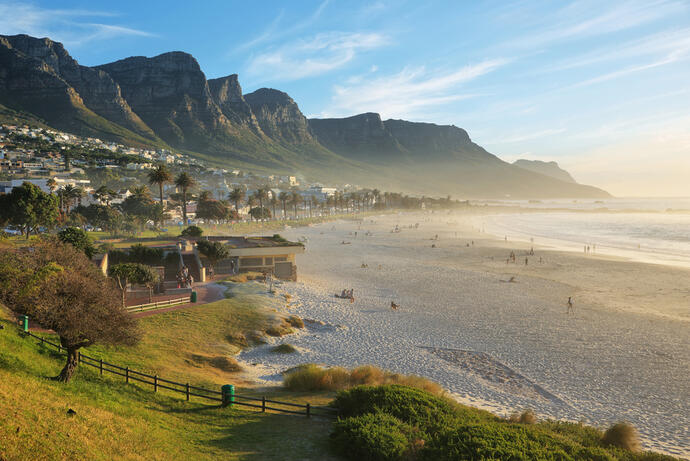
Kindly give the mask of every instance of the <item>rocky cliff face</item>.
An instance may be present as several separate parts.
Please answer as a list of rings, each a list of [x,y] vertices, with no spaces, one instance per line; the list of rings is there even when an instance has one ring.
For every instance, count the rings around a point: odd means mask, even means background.
[[[375,113],[364,113],[352,117],[325,119],[309,119],[309,126],[317,140],[326,147],[335,152],[340,152],[361,160],[367,160],[386,159],[400,155],[404,149],[386,128],[379,115]]]
[[[39,39],[24,35],[4,37],[11,47],[18,52],[29,58],[42,63],[51,68],[55,76],[61,79],[74,90],[86,107],[97,114],[123,127],[150,139],[155,139],[155,134],[131,109],[127,103],[122,97],[119,86],[104,72],[80,65],[67,53],[62,44],[46,38]]]
[[[514,165],[527,170],[544,175],[570,183],[576,183],[573,177],[567,171],[560,168],[557,162],[553,161],[547,162],[535,160],[519,159],[512,163]]]
[[[208,85],[214,102],[218,105],[222,112],[231,122],[248,127],[254,131],[257,135],[264,135],[256,118],[249,105],[244,98],[237,74],[233,74],[228,76],[215,79],[208,80]]]
[[[119,85],[122,90],[122,94],[136,113],[164,140],[174,146],[192,149],[207,145],[216,132],[230,125],[227,120],[213,100],[204,75],[195,59],[190,54],[179,52],[170,52],[152,58],[142,57],[133,57],[96,67],[112,77]]]
[[[264,133],[273,140],[283,145],[313,143],[314,141],[309,129],[308,122],[293,99],[285,93],[274,89],[263,88],[244,96]]]

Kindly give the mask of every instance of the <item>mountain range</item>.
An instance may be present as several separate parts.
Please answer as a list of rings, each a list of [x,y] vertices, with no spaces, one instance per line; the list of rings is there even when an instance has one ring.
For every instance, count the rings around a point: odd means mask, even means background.
[[[152,57],[137,56],[94,67],[81,66],[60,43],[44,38],[16,35],[0,37],[0,117],[25,120],[34,119],[57,129],[135,146],[171,147],[199,157],[213,164],[259,171],[296,174],[307,179],[423,194],[439,194],[470,198],[608,197],[604,190],[576,183],[568,174],[551,174],[553,169],[504,162],[472,141],[466,131],[456,126],[383,119],[377,113],[367,113],[345,118],[307,119],[289,95],[276,89],[262,88],[244,95],[237,74],[207,80],[195,57],[177,50]]]

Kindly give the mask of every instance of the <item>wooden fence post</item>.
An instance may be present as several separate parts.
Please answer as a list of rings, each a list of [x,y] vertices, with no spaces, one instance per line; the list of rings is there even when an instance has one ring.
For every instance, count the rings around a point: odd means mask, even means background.
[[[265,412],[266,410],[266,399],[264,395],[262,398],[262,412]]]
[[[102,358],[100,359],[99,360],[99,367],[100,375],[103,375],[103,362]]]
[[[154,377],[154,392],[157,392],[158,384],[158,378],[156,374]]]
[[[189,401],[190,399],[190,388],[189,383],[186,383],[186,400]]]
[[[129,383],[129,367],[126,367],[125,371],[126,383]]]
[[[306,405],[306,415],[308,419],[311,415],[309,414],[311,413],[310,410],[311,410],[310,405],[308,402]]]

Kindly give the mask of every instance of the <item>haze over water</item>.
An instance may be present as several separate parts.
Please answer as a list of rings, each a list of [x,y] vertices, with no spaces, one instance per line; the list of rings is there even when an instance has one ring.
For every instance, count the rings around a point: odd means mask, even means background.
[[[516,214],[500,214],[485,216],[475,222],[478,227],[482,227],[485,232],[515,240],[528,241],[557,248],[582,252],[587,245],[598,254],[620,256],[638,261],[690,267],[690,198],[655,199],[615,199],[594,202],[548,201],[533,203],[518,202],[522,207],[559,209],[559,211],[531,212]]]

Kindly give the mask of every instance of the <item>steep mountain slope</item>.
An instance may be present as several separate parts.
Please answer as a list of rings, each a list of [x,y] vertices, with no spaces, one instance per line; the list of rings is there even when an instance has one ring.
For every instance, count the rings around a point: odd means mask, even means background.
[[[563,181],[571,183],[576,183],[576,182],[569,172],[559,167],[558,163],[554,161],[547,162],[536,160],[519,159],[512,163],[514,165],[527,170],[545,175]]]
[[[232,122],[251,128],[258,135],[264,135],[251,108],[244,98],[237,74],[233,74],[228,76],[215,79],[208,80],[209,89],[214,100],[221,110],[224,115]]]
[[[121,96],[119,88],[107,74],[80,65],[70,57],[61,44],[45,39],[38,39],[24,35],[11,36],[0,36],[0,102],[9,108],[34,114],[52,126],[85,135],[103,137],[108,139],[127,140],[137,144],[155,144],[160,142],[151,129],[147,127],[131,109]]]
[[[449,193],[466,197],[519,197],[523,198],[542,197],[606,197],[608,193],[594,187],[565,182],[508,164],[471,141],[466,131],[458,127],[394,120],[382,121],[378,114],[367,113],[341,119],[310,119],[309,125],[317,140],[336,153],[383,167],[394,172],[405,189],[420,193]]]
[[[466,197],[604,197],[608,195],[602,190],[574,183],[570,177],[554,174],[554,168],[544,166],[525,168],[505,163],[473,142],[465,130],[454,126],[381,119],[375,112],[339,119],[307,119],[291,96],[279,90],[263,88],[243,96],[237,74],[208,80],[193,55],[177,51],[153,57],[131,57],[93,68],[79,65],[58,42],[20,35],[0,38],[0,117],[9,120],[34,120],[69,132],[137,145],[171,146],[198,156],[216,165],[227,165],[258,171],[296,174],[310,180],[344,183],[422,194],[449,194]]]

